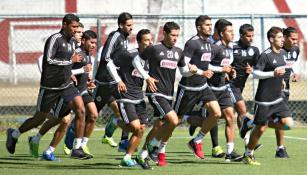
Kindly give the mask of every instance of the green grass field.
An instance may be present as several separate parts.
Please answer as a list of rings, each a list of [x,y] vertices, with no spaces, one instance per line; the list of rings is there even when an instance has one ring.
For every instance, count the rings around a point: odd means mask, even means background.
[[[206,156],[205,160],[196,159],[188,148],[186,144],[190,139],[185,128],[178,128],[175,132],[167,147],[167,159],[170,164],[166,167],[158,167],[154,165],[154,170],[143,171],[140,167],[126,168],[122,168],[118,166],[123,154],[118,152],[116,148],[112,148],[107,145],[101,144],[100,139],[104,131],[95,131],[89,143],[90,151],[96,156],[90,160],[79,160],[71,159],[62,153],[63,144],[61,143],[56,150],[56,154],[59,161],[55,162],[50,162],[37,160],[29,156],[28,151],[27,137],[36,133],[31,131],[21,136],[17,145],[16,151],[14,155],[9,155],[5,148],[5,143],[6,137],[4,132],[0,133],[0,175],[11,175],[18,174],[24,175],[28,174],[35,175],[58,175],[62,174],[69,175],[89,175],[93,175],[97,174],[102,175],[123,175],[143,175],[147,174],[162,175],[170,174],[177,175],[189,174],[216,175],[220,174],[231,175],[307,175],[307,154],[306,147],[307,141],[307,128],[297,128],[286,133],[286,142],[287,150],[291,158],[282,160],[274,158],[275,152],[275,140],[274,131],[269,128],[260,141],[264,146],[259,150],[255,152],[256,159],[263,164],[260,166],[249,166],[240,162],[236,163],[228,163],[223,160],[210,157],[211,151],[211,146],[210,135],[206,136],[203,145]],[[42,152],[46,148],[53,134],[49,133],[41,139],[40,150]],[[219,137],[220,145],[225,149],[225,140],[223,128],[219,128]],[[244,150],[243,141],[237,137],[236,149],[241,154]],[[119,139],[119,130],[114,137]]]

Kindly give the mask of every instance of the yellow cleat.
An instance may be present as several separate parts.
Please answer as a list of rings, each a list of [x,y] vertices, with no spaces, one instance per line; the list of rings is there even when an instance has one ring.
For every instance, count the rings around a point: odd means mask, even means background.
[[[256,161],[254,156],[252,155],[246,156],[244,155],[243,159],[243,163],[250,165],[254,165],[259,166],[262,164]]]
[[[102,141],[102,143],[110,145],[112,147],[116,147],[119,145],[114,141],[115,140],[111,137],[104,136],[102,139],[101,143]]]

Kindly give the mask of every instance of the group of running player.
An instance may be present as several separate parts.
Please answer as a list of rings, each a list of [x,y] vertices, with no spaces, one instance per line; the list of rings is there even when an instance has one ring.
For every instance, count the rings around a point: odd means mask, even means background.
[[[267,127],[275,128],[277,144],[275,157],[282,158],[288,158],[284,143],[284,130],[289,130],[294,125],[288,105],[290,77],[293,73],[293,81],[297,81],[298,77],[296,73],[292,68],[299,55],[299,49],[297,45],[298,37],[297,31],[291,27],[284,29],[277,27],[271,27],[267,34],[270,47],[260,54],[258,48],[252,45],[254,34],[254,27],[249,24],[243,24],[239,29],[240,37],[239,41],[234,42],[234,33],[232,23],[225,19],[220,19],[215,23],[213,35],[211,18],[206,15],[201,15],[195,19],[196,34],[186,42],[183,50],[175,46],[180,33],[180,26],[174,22],[166,22],[163,27],[163,40],[153,44],[152,33],[147,29],[140,30],[135,37],[139,48],[128,50],[128,38],[133,28],[133,18],[131,14],[124,12],[117,17],[118,29],[110,33],[101,53],[99,65],[93,81],[91,76],[92,68],[91,55],[97,44],[97,36],[95,32],[88,30],[83,32],[84,27],[75,14],[67,14],[63,19],[61,32],[52,35],[47,39],[44,50],[44,54],[40,62],[41,77],[40,90],[37,102],[37,111],[33,117],[28,119],[17,129],[7,129],[6,149],[13,155],[19,136],[24,132],[43,124],[38,133],[28,139],[30,149],[32,156],[39,157],[39,142],[42,136],[53,126],[59,125],[49,146],[42,154],[43,159],[51,161],[57,160],[54,153],[56,147],[66,133],[64,148],[64,152],[73,158],[82,159],[89,159],[93,157],[88,148],[87,143],[95,125],[99,113],[106,104],[114,111],[106,126],[102,142],[114,147],[118,146],[111,137],[118,126],[123,129],[119,150],[125,153],[120,165],[131,167],[138,164],[145,169],[152,169],[148,160],[152,160],[159,166],[167,166],[166,146],[175,128],[180,124],[186,122],[190,124],[189,132],[192,137],[197,127],[201,128],[196,136],[188,142],[188,146],[193,152],[197,158],[204,159],[204,154],[202,148],[202,141],[206,134],[210,131],[212,143],[212,157],[225,158],[226,161],[242,161],[247,164],[254,165],[261,165],[255,159],[253,151],[263,146],[257,142]],[[254,118],[248,117],[244,100],[242,93],[249,74],[259,80],[255,99]],[[146,137],[146,141],[134,160],[132,156],[139,146],[148,123],[148,117],[144,95],[148,97],[149,102],[154,110],[153,116],[156,117],[152,128]],[[217,122],[221,117],[225,118],[226,154],[218,143],[218,129]],[[240,136],[245,142],[245,151],[242,156],[234,150],[236,122],[240,129]],[[173,104],[174,85],[178,66],[182,77],[178,85],[176,99]],[[145,94],[143,90],[144,79],[147,85]],[[72,110],[75,116],[70,125]]]

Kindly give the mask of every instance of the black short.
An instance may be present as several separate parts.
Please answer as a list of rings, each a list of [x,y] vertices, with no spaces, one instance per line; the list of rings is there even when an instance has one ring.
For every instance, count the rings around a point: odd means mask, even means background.
[[[142,103],[137,104],[122,102],[118,102],[118,104],[120,111],[121,116],[123,120],[126,124],[128,124],[133,121],[139,119],[141,124],[147,124],[148,122],[148,117],[146,111],[146,106],[145,101],[140,102]]]
[[[92,93],[87,90],[82,91],[84,92],[80,92],[81,94],[81,96],[85,105],[87,105],[89,103],[94,102],[94,100],[92,96]]]
[[[80,96],[80,93],[78,89],[72,84],[70,86],[65,89],[64,90],[62,98],[63,98],[64,102],[64,103],[68,103],[72,101],[76,96]]]
[[[266,125],[268,121],[269,118],[275,118],[277,117],[282,118],[287,117],[291,117],[291,113],[287,104],[284,100],[276,104],[267,106],[259,104],[255,104],[255,111],[254,109],[255,114],[254,123],[257,125]]]
[[[172,100],[169,100],[165,98],[160,96],[159,96],[152,95],[148,96],[149,101],[152,106],[154,110],[154,115],[155,117],[159,117],[160,119],[164,119],[164,116],[168,113],[173,110],[172,105]]]
[[[93,93],[94,101],[96,105],[98,112],[107,104],[109,104],[114,101],[115,101],[115,99],[114,95],[117,90],[117,84],[113,84],[109,85],[97,85]]]
[[[229,107],[233,107],[234,105],[234,104],[230,96],[230,94],[228,90],[227,89],[223,91],[214,91],[212,92],[216,95],[215,96],[217,99],[221,109],[224,109]]]
[[[180,117],[181,116],[192,110],[197,103],[199,102],[203,102],[203,104],[205,104],[211,101],[217,101],[217,100],[214,94],[210,88],[207,88],[203,90],[199,91],[192,91],[184,89],[180,87],[178,87],[176,100],[174,109]]]
[[[231,84],[230,87],[229,91],[231,98],[234,104],[235,103],[239,101],[244,100],[242,96],[242,89],[238,87],[235,87],[235,86]]]
[[[49,113],[54,106],[61,100],[64,90],[50,90],[42,88],[40,88],[37,101],[37,111],[40,112]]]

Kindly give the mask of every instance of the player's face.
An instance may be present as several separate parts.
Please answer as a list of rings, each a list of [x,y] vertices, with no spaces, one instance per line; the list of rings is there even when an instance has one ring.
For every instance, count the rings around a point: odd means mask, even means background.
[[[279,33],[278,32],[273,40],[273,44],[272,42],[273,46],[274,46],[278,49],[282,48],[284,43],[284,39],[283,34],[284,33],[280,32]]]
[[[168,33],[164,32],[164,40],[168,45],[172,47],[173,46],[175,45],[178,39],[180,31],[180,29],[174,29],[169,32],[171,33],[166,34]]]
[[[82,38],[83,32],[83,28],[79,26],[77,29],[75,35],[74,33],[74,37],[78,43],[80,43]]]
[[[241,42],[245,45],[250,46],[252,44],[254,35],[254,31],[247,31],[247,33],[243,35],[241,35],[240,40],[241,38]]]
[[[298,43],[298,34],[296,33],[291,33],[289,37],[285,37],[285,43],[284,44],[289,46],[291,48],[297,45]]]
[[[97,39],[91,38],[87,40],[83,39],[82,40],[82,44],[84,45],[84,49],[88,52],[92,52],[96,47],[97,43]]]
[[[224,33],[223,31],[222,34],[223,40],[227,42],[232,42],[234,38],[234,36],[233,27],[231,26],[227,26],[225,29]]]
[[[200,26],[199,25],[199,29],[198,32],[202,35],[208,37],[210,34],[211,36],[212,30],[212,24],[211,20],[205,20],[203,24]]]
[[[146,47],[152,45],[153,43],[153,39],[151,34],[144,34],[143,36],[142,34],[142,39],[140,45],[141,43],[141,47],[145,49]]]
[[[67,25],[68,24],[64,23],[63,28],[65,32],[70,36],[68,37],[73,37],[76,32],[78,27],[79,27],[79,22],[75,21],[72,21],[71,23]]]
[[[129,35],[130,35],[133,29],[133,24],[134,24],[132,19],[130,19],[126,21],[125,24],[120,24],[121,29],[126,33]]]

